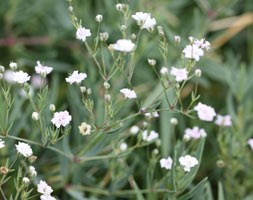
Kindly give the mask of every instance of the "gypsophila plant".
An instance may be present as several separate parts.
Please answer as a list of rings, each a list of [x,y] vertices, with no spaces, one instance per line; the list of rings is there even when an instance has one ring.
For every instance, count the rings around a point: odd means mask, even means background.
[[[253,184],[247,183],[245,188],[241,188],[239,179],[234,181],[232,177],[239,176],[244,169],[243,163],[249,167],[250,163],[246,158],[239,162],[240,150],[248,154],[253,148],[252,134],[242,137],[237,132],[241,131],[242,112],[247,112],[241,106],[238,112],[233,110],[235,101],[240,105],[246,100],[235,92],[231,93],[228,99],[231,113],[215,111],[215,105],[210,105],[200,96],[199,89],[203,76],[199,62],[212,51],[212,45],[204,38],[192,37],[182,38],[178,35],[171,35],[166,26],[159,22],[159,18],[146,10],[136,10],[125,3],[116,3],[112,10],[96,14],[93,19],[94,27],[76,14],[76,1],[67,0],[70,19],[75,30],[72,35],[82,50],[87,61],[85,66],[76,65],[66,73],[58,74],[52,64],[37,60],[29,70],[21,63],[11,61],[8,67],[0,66],[0,114],[0,152],[2,156],[0,164],[0,199],[38,199],[45,200],[68,199],[150,199],[186,200],[191,199],[213,199],[208,178],[197,175],[201,165],[205,144],[210,137],[207,127],[213,126],[217,133],[218,158],[216,163],[219,168],[224,169],[225,180],[218,183],[219,200],[223,200],[224,192],[231,199],[241,199]],[[111,24],[106,21],[111,12],[114,13],[118,29],[109,32]],[[169,46],[174,46],[177,50],[178,56],[176,60],[171,60]],[[227,73],[230,90],[234,92],[233,74]],[[240,193],[233,192],[233,187],[239,188]],[[145,73],[148,69],[152,75],[148,77]],[[153,89],[151,82],[157,86]],[[250,125],[243,130],[249,130]]]

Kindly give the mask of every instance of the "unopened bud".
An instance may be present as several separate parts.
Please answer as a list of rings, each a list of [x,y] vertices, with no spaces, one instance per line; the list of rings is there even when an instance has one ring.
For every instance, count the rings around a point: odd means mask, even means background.
[[[69,6],[68,9],[70,12],[73,12],[73,7],[71,6]]]
[[[104,32],[99,34],[100,41],[106,41],[107,40],[109,36],[107,32]]]
[[[177,35],[173,37],[175,38],[174,39],[175,43],[180,43],[181,41],[181,37]]]
[[[172,125],[177,125],[178,123],[178,122],[177,118],[172,118],[171,117],[170,122]]]
[[[124,4],[119,3],[117,4],[116,5],[116,10],[119,11],[123,11],[123,9],[124,9],[126,5]]]
[[[90,95],[92,94],[92,92],[91,88],[88,88],[87,90],[87,94]]]
[[[100,14],[98,14],[95,18],[96,22],[100,23],[101,21],[102,23],[103,18],[104,17]]]
[[[196,69],[195,72],[195,76],[197,77],[201,77],[202,73],[203,72],[199,69]]]
[[[33,112],[32,115],[32,119],[36,121],[40,120],[39,119],[39,113],[37,112]]]
[[[56,109],[54,104],[50,104],[49,108],[50,110],[50,111],[54,112],[55,110]]]
[[[108,82],[104,82],[104,84],[103,84],[105,89],[108,90],[110,88],[110,84]]]
[[[87,90],[85,86],[81,86],[80,88],[80,92],[84,94],[86,91]]]
[[[22,182],[25,186],[28,186],[30,182],[30,179],[27,177],[23,177]]]
[[[6,166],[1,166],[0,169],[0,173],[4,175],[8,173],[9,170],[8,169]]]
[[[125,25],[121,25],[120,28],[121,31],[124,32],[127,30],[127,26]]]
[[[10,62],[9,66],[11,70],[12,69],[14,72],[17,68],[17,63],[13,62]]]
[[[152,66],[155,66],[156,64],[156,60],[154,59],[148,59],[148,64]]]
[[[166,67],[162,67],[160,71],[161,76],[162,75],[164,75],[168,74],[168,68]]]
[[[0,73],[3,73],[5,71],[5,67],[1,65],[0,66]]]
[[[164,31],[162,26],[157,26],[157,29],[160,36],[164,36]]]

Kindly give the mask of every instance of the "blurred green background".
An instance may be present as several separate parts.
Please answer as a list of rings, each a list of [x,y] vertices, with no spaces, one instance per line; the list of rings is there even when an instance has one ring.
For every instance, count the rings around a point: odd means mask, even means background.
[[[118,13],[115,8],[116,3],[128,3],[133,12],[139,11],[150,12],[156,18],[158,25],[162,25],[169,41],[169,55],[168,62],[173,65],[179,62],[178,51],[174,42],[174,35],[180,35],[182,39],[182,47],[186,44],[190,35],[199,38],[205,38],[211,42],[212,50],[196,65],[202,68],[203,74],[200,84],[201,101],[216,108],[219,113],[223,114],[230,113],[237,124],[236,132],[246,132],[247,137],[250,136],[251,125],[246,121],[252,118],[252,102],[253,91],[253,5],[252,0],[163,0],[156,1],[142,0],[115,1],[111,0],[74,0],[73,4],[76,16],[82,20],[82,24],[93,32],[96,32],[97,24],[94,19],[97,14],[101,14],[105,17],[100,29],[109,33],[108,44],[114,43],[120,36],[118,29],[119,20],[117,20]],[[75,30],[71,23],[68,11],[68,2],[61,0],[0,0],[0,64],[7,67],[10,61],[16,61],[24,71],[32,72],[37,60],[41,60],[49,66],[53,66],[55,74],[53,82],[58,94],[53,101],[59,106],[66,106],[67,102],[71,102],[71,97],[65,85],[61,85],[59,79],[63,78],[74,69],[82,70],[90,74],[90,87],[99,88],[98,76],[93,63],[82,43],[75,39]],[[217,186],[217,181],[221,180],[223,171],[215,166],[219,151],[216,139],[216,130],[213,125],[189,120],[180,126],[178,138],[182,136],[183,130],[186,126],[192,126],[198,124],[205,127],[208,133],[208,137],[203,160],[197,180],[208,176],[215,193]],[[159,58],[159,52],[153,49],[157,44],[146,32],[140,43],[138,66],[145,66],[137,68],[133,81],[135,85],[142,83],[147,91],[156,87],[158,83],[152,70],[147,67],[146,58]],[[166,127],[158,122],[157,126],[161,131]],[[43,160],[48,161],[44,154],[39,164],[43,165]],[[56,166],[55,170],[49,173],[59,175]],[[60,194],[64,186],[60,184],[58,192]],[[80,121],[73,121],[75,126],[79,125]],[[239,111],[243,113],[243,117],[239,119]],[[56,178],[49,181],[51,182],[60,181]],[[79,177],[76,175],[72,178],[77,181]],[[76,113],[78,109],[71,105]],[[60,171],[64,175],[69,173]],[[75,115],[86,116],[80,113]],[[163,64],[158,61],[158,66]],[[187,86],[191,89],[191,83]],[[62,165],[66,162],[61,160]],[[73,168],[71,173],[75,174]]]

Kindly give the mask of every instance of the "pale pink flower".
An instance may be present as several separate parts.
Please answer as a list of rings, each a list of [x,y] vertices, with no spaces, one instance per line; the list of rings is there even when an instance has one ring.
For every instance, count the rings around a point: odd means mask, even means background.
[[[172,168],[173,161],[171,157],[169,156],[168,158],[164,158],[160,159],[160,164],[161,168],[164,168],[168,170]]]
[[[153,130],[152,129],[149,133],[147,130],[144,130],[142,134],[142,139],[145,141],[150,142],[159,138],[157,137],[159,136],[157,132]]]
[[[197,165],[198,165],[199,162],[198,161],[196,158],[189,155],[185,155],[187,156],[182,156],[179,158],[179,162],[182,167],[183,167],[185,172],[189,172],[191,168]]]
[[[36,73],[41,75],[44,76],[45,76],[51,73],[53,69],[52,67],[49,67],[41,64],[40,61],[37,61],[37,65],[35,67],[35,71]]]
[[[247,142],[251,149],[253,150],[253,138],[250,138],[250,140],[249,138]]]
[[[196,126],[192,128],[193,129],[188,128],[183,132],[185,132],[184,137],[184,139],[188,140],[191,139],[198,139],[202,137],[206,137],[207,135],[207,134],[204,129],[200,128]]]
[[[188,76],[187,75],[188,73],[186,69],[184,68],[180,69],[173,67],[172,66],[171,72],[170,70],[171,75],[175,76],[176,81],[179,82],[184,81],[182,80],[187,80]]]
[[[141,26],[141,30],[142,29],[152,30],[156,24],[156,22],[155,18],[151,18],[151,17],[150,13],[137,12],[131,17],[136,21],[139,26]]]
[[[30,80],[30,76],[25,72],[24,73],[21,69],[20,71],[14,72],[13,73],[13,81],[20,84],[23,84]]]
[[[85,27],[79,27],[76,32],[76,38],[83,41],[86,41],[86,38],[91,36],[91,34],[90,29],[86,29]]]
[[[199,102],[197,105],[197,106],[194,107],[194,110],[197,111],[197,114],[200,120],[207,121],[212,121],[213,119],[216,115],[216,113],[214,109],[210,106],[208,106]]]
[[[32,148],[27,143],[21,142],[17,142],[19,143],[15,145],[16,147],[16,149],[18,152],[19,153],[25,157],[30,157],[33,153]]]
[[[82,82],[80,81],[83,81],[87,76],[87,74],[85,73],[78,73],[78,71],[74,71],[69,77],[65,78],[66,82],[70,83],[71,84],[76,83],[78,84]]]
[[[40,200],[56,200],[56,198],[52,197],[54,196],[48,195],[41,195],[40,198]]]
[[[114,44],[112,46],[114,50],[124,52],[132,52],[134,50],[135,46],[135,45],[131,40],[123,39],[119,39],[121,40],[116,40],[118,41]]]
[[[119,91],[124,95],[125,98],[132,99],[137,98],[137,96],[134,90],[131,90],[127,88],[124,88]]]
[[[61,128],[59,127],[62,126],[64,127],[68,125],[72,119],[71,115],[69,115],[69,112],[65,110],[66,111],[56,112],[55,111],[54,116],[51,121],[57,128]]]
[[[0,149],[5,147],[5,143],[1,138],[0,141]]]
[[[232,126],[232,122],[231,117],[230,115],[221,116],[223,115],[217,115],[217,117],[215,123],[216,125],[221,126]]]
[[[195,61],[199,61],[200,57],[204,55],[204,52],[198,45],[194,44],[190,44],[192,45],[187,45],[184,49],[183,51],[185,59],[186,58],[194,59]]]
[[[39,184],[37,186],[37,192],[42,194],[45,195],[50,195],[53,191],[53,189],[44,181],[40,180]]]

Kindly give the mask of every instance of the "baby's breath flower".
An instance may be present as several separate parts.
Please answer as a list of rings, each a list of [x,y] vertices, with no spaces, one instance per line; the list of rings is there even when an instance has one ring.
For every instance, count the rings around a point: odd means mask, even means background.
[[[185,155],[187,156],[182,156],[179,158],[179,162],[182,167],[183,167],[185,172],[190,172],[190,169],[195,166],[198,165],[199,162],[198,161],[196,158],[189,155]]]
[[[123,9],[127,6],[125,4],[119,3],[117,4],[116,5],[116,10],[119,11],[123,11]]]
[[[96,14],[95,21],[100,23],[101,21],[102,23],[103,17],[101,14],[98,14],[97,16]]]
[[[196,69],[195,72],[195,76],[197,77],[201,77],[202,73],[203,72],[199,69]]]
[[[0,66],[0,73],[4,73],[5,71],[5,67],[1,65]]]
[[[33,112],[32,115],[32,119],[36,121],[39,120],[39,113],[37,112]]]
[[[45,195],[50,195],[53,191],[53,189],[44,181],[40,180],[39,184],[37,186],[37,192],[42,194]]]
[[[157,29],[160,36],[164,36],[164,31],[162,26],[157,26]]]
[[[172,118],[171,117],[170,122],[172,125],[177,125],[178,123],[178,122],[177,118]]]
[[[1,166],[0,169],[0,174],[3,174],[4,175],[8,173],[9,171],[9,169],[5,166]]]
[[[141,129],[137,126],[135,125],[130,128],[130,132],[132,135],[136,135],[139,131]]]
[[[197,105],[197,106],[194,107],[194,110],[197,111],[197,114],[200,120],[207,121],[212,121],[213,119],[216,115],[216,113],[214,109],[210,106],[208,106],[199,102]]]
[[[144,130],[142,134],[142,139],[145,141],[150,142],[154,140],[158,139],[158,133],[156,131],[152,130],[149,132],[146,130]]]
[[[167,75],[168,73],[168,68],[166,67],[162,67],[160,70],[160,74],[163,75]]]
[[[44,77],[40,75],[36,74],[33,74],[31,78],[31,86],[35,89],[42,88],[47,84],[47,80],[46,77]]]
[[[27,177],[23,177],[22,182],[23,184],[27,186],[28,184],[29,186],[30,181],[31,180]]]
[[[132,52],[134,50],[135,46],[134,42],[133,44],[131,40],[123,39],[119,39],[121,40],[117,40],[117,42],[112,46],[114,50],[124,52]]]
[[[106,81],[106,83],[105,81],[103,85],[106,90],[108,90],[110,88],[110,84]]]
[[[33,153],[32,149],[31,149],[30,145],[26,144],[28,143],[21,142],[17,142],[19,143],[14,146],[16,146],[16,150],[17,150],[19,154],[23,155],[25,157],[30,157]]]
[[[181,37],[177,35],[175,37],[174,35],[174,40],[176,43],[180,43],[181,41]]]
[[[13,81],[20,84],[23,84],[30,80],[30,76],[25,72],[24,72],[21,70],[17,72],[13,72]]]
[[[39,74],[44,77],[52,72],[53,68],[51,67],[46,66],[41,64],[40,61],[37,61],[37,65],[35,67],[35,71],[38,75]]]
[[[120,148],[121,151],[123,151],[127,150],[128,146],[126,143],[121,143],[119,148]]]
[[[54,104],[50,104],[49,107],[50,111],[53,112],[56,110],[55,105]]]
[[[6,70],[4,73],[3,77],[5,81],[11,84],[15,83],[15,81],[13,79],[14,75],[14,71],[10,70]]]
[[[160,159],[160,164],[161,168],[166,168],[164,169],[170,170],[172,167],[173,161],[171,157],[169,156],[168,158],[164,158]]]
[[[17,63],[15,62],[10,62],[9,66],[11,70],[15,71],[17,68]]]
[[[28,171],[28,172],[30,176],[31,178],[32,176],[32,178],[37,176],[37,172],[34,166],[29,166]]]
[[[82,82],[80,81],[83,81],[87,76],[87,74],[85,73],[78,73],[78,71],[74,71],[69,77],[65,78],[66,82],[70,83],[71,84],[76,83],[78,84]]]
[[[215,123],[216,125],[221,126],[226,126],[229,127],[227,126],[232,126],[232,122],[231,117],[230,115],[221,116],[223,115],[217,115],[217,117]]]
[[[91,125],[87,124],[86,122],[82,122],[80,126],[78,126],[80,134],[85,135],[90,135],[91,133]]]
[[[62,126],[64,127],[68,125],[72,119],[72,117],[73,116],[69,115],[69,112],[65,110],[66,111],[56,112],[55,111],[53,118],[52,117],[51,121],[57,128],[61,128],[59,127]]]
[[[198,47],[202,49],[209,50],[210,48],[210,43],[204,39],[199,39],[201,40],[195,39],[194,40],[194,44],[198,46]]]
[[[131,90],[127,88],[124,88],[119,91],[124,95],[125,98],[132,99],[137,98],[137,96],[134,90]]]
[[[151,152],[155,155],[158,155],[159,154],[159,150],[156,148]]]
[[[0,80],[2,80],[4,76],[1,72],[0,75]]]
[[[90,29],[86,29],[85,27],[79,27],[76,32],[76,38],[83,41],[86,41],[86,38],[91,36],[91,34]]]
[[[148,59],[148,64],[152,66],[155,66],[156,64],[156,60],[154,59]]]
[[[184,68],[180,69],[173,67],[172,66],[171,72],[170,70],[171,75],[175,76],[176,81],[178,82],[182,82],[183,80],[187,80],[188,76],[187,77],[188,73],[187,70]]]
[[[106,32],[101,33],[99,35],[100,41],[105,41],[109,38],[109,34]]]
[[[156,25],[156,21],[153,17],[152,19],[150,13],[136,12],[132,17],[137,23],[141,28],[142,29],[152,30],[155,25]]]
[[[198,45],[194,44],[190,44],[192,45],[187,45],[184,49],[183,51],[185,59],[186,58],[194,59],[195,61],[199,61],[200,57],[204,55],[204,52]]]
[[[250,140],[249,138],[247,142],[251,149],[253,150],[253,138],[250,138]]]
[[[56,198],[52,197],[54,196],[48,195],[41,195],[40,198],[40,200],[56,200]]]
[[[5,147],[5,143],[0,137],[0,149]]]
[[[193,139],[198,139],[202,137],[206,137],[207,135],[207,134],[204,129],[200,128],[196,126],[192,128],[193,129],[188,128],[183,132],[185,132],[184,137],[184,139],[188,141],[188,140]]]

